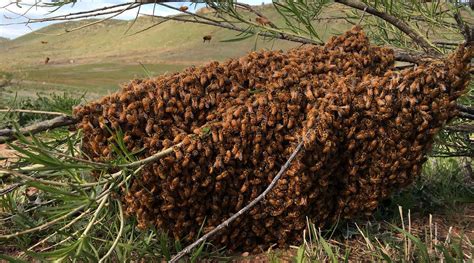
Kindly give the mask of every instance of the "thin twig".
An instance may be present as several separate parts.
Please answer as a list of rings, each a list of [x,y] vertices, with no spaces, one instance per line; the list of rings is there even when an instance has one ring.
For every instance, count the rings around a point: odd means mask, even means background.
[[[184,144],[181,141],[180,143],[165,149],[146,158],[133,162],[125,164],[122,164],[116,165],[114,166],[120,168],[135,167],[140,166],[154,161],[162,158],[174,152],[175,149],[180,147]]]
[[[99,260],[99,263],[101,263],[105,261],[112,253],[119,241],[121,236],[122,236],[124,225],[124,215],[121,202],[118,200],[117,199],[117,203],[119,210],[119,214],[120,226],[119,231],[116,238],[112,244],[110,248],[106,254]]]
[[[81,239],[85,238],[90,230],[94,224],[100,212],[104,206],[110,195],[110,192],[106,194],[100,202],[91,220],[84,231],[79,238],[80,239]]]
[[[48,185],[60,187],[91,187],[99,185],[107,182],[109,181],[101,182],[85,183],[81,184],[65,183],[57,181],[46,180],[29,176],[19,172],[13,170],[2,168],[0,168],[0,172],[14,175],[15,176],[23,179],[27,181],[28,182],[34,182],[46,185]],[[118,176],[113,176],[110,178],[115,178]]]
[[[58,34],[61,35],[82,29],[93,25],[98,24],[111,19],[125,12],[125,11],[133,9],[140,6],[141,5],[131,4],[129,7],[125,8],[110,16],[96,21],[94,21],[78,27],[70,29],[66,29],[66,30],[64,33]]]
[[[86,205],[82,205],[68,213],[48,222],[36,227],[31,228],[23,231],[14,233],[12,234],[4,235],[0,235],[0,240],[3,239],[10,239],[16,237],[33,232],[43,230],[48,228],[66,218],[72,215],[86,207]]]
[[[60,230],[56,231],[38,242],[26,250],[31,251],[36,247],[44,243],[48,240],[53,237],[58,233],[68,228],[74,224],[91,211],[90,207],[89,209],[88,209],[80,214],[80,215],[76,217],[67,224],[59,229]],[[22,252],[19,256],[23,255],[26,252]]]
[[[63,153],[55,152],[43,149],[39,147],[32,145],[24,145],[46,154],[54,155],[62,157],[82,163],[87,164],[93,166],[92,168],[108,168],[112,169],[117,168],[128,168],[135,167],[149,163],[160,159],[172,153],[176,149],[182,146],[183,142],[179,143],[164,149],[150,156],[140,160],[134,162],[122,164],[114,164],[98,162],[88,160],[68,155]]]
[[[155,17],[164,19],[167,18],[171,20],[201,24],[203,24],[228,29],[240,32],[248,32],[248,29],[241,28],[220,23],[210,21],[196,20],[185,19],[177,16],[173,17],[155,16],[147,14],[143,14],[146,16]],[[265,37],[277,38],[280,39],[298,43],[319,45],[320,43],[316,41],[307,38],[285,34],[286,33],[277,34],[277,32],[273,34],[268,32],[260,32],[259,35]]]
[[[79,16],[70,19],[80,18],[84,18],[85,17],[80,17],[80,15],[87,14],[92,14],[96,12],[103,11],[104,11],[132,4],[129,2],[127,3],[123,3],[111,6],[90,10],[78,12],[70,13],[68,14],[55,16],[42,19],[30,19],[29,23],[36,23],[50,21],[67,19],[68,17],[75,16]],[[116,13],[119,10],[115,10]],[[99,14],[104,14],[102,13],[101,13]]]
[[[335,2],[360,10],[364,10],[365,9],[367,13],[371,14],[380,18],[386,21],[396,27],[401,31],[410,37],[413,41],[419,45],[428,53],[432,55],[439,55],[441,54],[434,45],[421,35],[416,32],[405,22],[394,16],[384,12],[380,11],[361,2],[357,0],[335,0]]]
[[[24,113],[41,114],[49,115],[62,116],[68,116],[67,114],[59,112],[45,111],[37,110],[19,109],[13,109],[8,108],[4,109],[0,109],[0,112],[4,112],[8,113],[12,112],[19,113]]]
[[[17,188],[23,185],[23,183],[15,183],[4,189],[0,189],[0,196],[7,194],[11,192]]]
[[[171,263],[176,262],[182,257],[187,254],[198,245],[206,240],[227,226],[240,216],[249,210],[259,202],[264,199],[268,192],[270,192],[276,184],[277,182],[289,167],[291,163],[296,156],[302,148],[304,143],[304,139],[302,139],[280,170],[266,189],[256,198],[243,208],[226,220],[220,224],[215,228],[211,231],[204,235],[193,243],[188,246],[175,255],[169,262]]]

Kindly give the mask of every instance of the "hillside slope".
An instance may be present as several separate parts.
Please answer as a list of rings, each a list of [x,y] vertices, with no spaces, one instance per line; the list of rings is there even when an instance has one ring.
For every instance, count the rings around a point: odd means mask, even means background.
[[[144,63],[158,63],[169,62],[186,65],[199,64],[211,60],[222,60],[226,58],[240,56],[254,48],[255,44],[255,38],[237,42],[220,42],[223,40],[235,38],[236,32],[205,25],[168,21],[136,35],[131,34],[154,24],[159,20],[146,17],[140,17],[129,31],[125,33],[133,22],[131,21],[111,20],[62,35],[66,28],[70,30],[84,25],[92,20],[86,20],[54,24],[37,31],[15,39],[0,47],[0,55],[4,58],[0,63],[0,67],[6,68],[41,64],[46,57],[50,57],[52,64],[67,64],[72,62],[81,64],[113,62],[128,63],[136,63],[140,61]],[[265,41],[260,38],[257,42],[257,49],[264,48],[272,48],[285,49],[297,45],[286,41]],[[346,25],[320,23],[317,28],[324,37],[339,32],[349,27]],[[265,6],[258,8],[277,24],[283,23],[274,9]],[[214,36],[211,43],[203,43],[202,38],[205,34]]]

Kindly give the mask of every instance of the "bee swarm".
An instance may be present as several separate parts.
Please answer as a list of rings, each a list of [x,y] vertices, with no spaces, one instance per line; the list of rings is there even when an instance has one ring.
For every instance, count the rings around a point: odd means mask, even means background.
[[[187,243],[196,239],[200,228],[206,233],[238,211],[264,191],[305,133],[305,146],[272,191],[245,215],[240,217],[213,239],[212,243],[233,250],[251,250],[276,244],[283,246],[300,242],[307,218],[321,226],[330,224],[339,218],[349,219],[372,212],[390,193],[411,183],[420,172],[435,135],[446,122],[456,115],[455,101],[463,92],[469,81],[468,66],[474,50],[462,46],[446,60],[435,61],[399,71],[394,68],[394,55],[391,49],[372,46],[359,27],[355,27],[341,36],[332,38],[325,46],[307,46],[283,52],[279,51],[252,52],[245,56],[222,63],[212,62],[202,67],[190,67],[182,72],[150,79],[133,81],[121,91],[74,110],[79,122],[77,128],[84,130],[83,151],[98,162],[114,159],[112,130],[122,130],[127,149],[138,153],[140,160],[180,142],[184,142],[174,153],[146,166],[123,194],[123,202],[129,215],[135,215],[141,228],[153,226]]]

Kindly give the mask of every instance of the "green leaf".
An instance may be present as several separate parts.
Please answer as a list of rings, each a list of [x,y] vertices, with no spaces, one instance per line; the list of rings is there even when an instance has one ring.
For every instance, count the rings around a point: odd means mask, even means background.
[[[28,261],[23,261],[23,260],[12,257],[4,254],[0,254],[0,259],[2,259],[8,262],[17,263],[25,263]]]
[[[166,260],[169,261],[171,258],[171,254],[169,248],[169,246],[168,237],[166,233],[161,233],[159,237],[161,251]]]
[[[394,229],[398,231],[407,237],[414,242],[415,245],[418,249],[419,250],[422,262],[428,262],[431,260],[430,259],[426,244],[425,244],[418,238],[414,236],[410,233],[405,230],[398,227],[394,225],[391,225]]]
[[[234,38],[222,40],[219,42],[236,42],[251,38],[254,34],[252,33],[248,33],[250,34],[247,34],[241,37]]]
[[[296,263],[302,263],[304,262],[305,254],[305,245],[302,245],[298,248],[296,257],[295,259]]]
[[[321,244],[322,245],[324,250],[326,253],[330,258],[332,263],[337,263],[338,261],[336,257],[329,244],[320,234],[319,237]]]

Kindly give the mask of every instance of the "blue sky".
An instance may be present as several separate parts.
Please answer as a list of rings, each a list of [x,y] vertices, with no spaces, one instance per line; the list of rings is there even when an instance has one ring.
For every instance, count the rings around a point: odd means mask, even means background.
[[[21,6],[16,5],[17,0],[0,0],[0,37],[4,37],[12,39],[31,32],[45,26],[51,24],[51,22],[39,23],[34,23],[27,25],[23,24],[28,19],[22,16],[26,12],[27,18],[40,18],[55,15],[61,15],[104,7],[122,3],[133,2],[133,0],[78,0],[74,6],[70,4],[63,7],[52,14],[47,14],[55,8],[41,7],[29,8],[36,3],[50,3],[55,0],[20,0]],[[155,14],[163,16],[172,15],[178,13],[174,10],[160,6],[156,6],[155,10]],[[119,19],[134,19],[136,15],[137,9],[126,11],[115,18]],[[152,14],[153,10],[153,4],[149,4],[141,7],[140,13]],[[258,4],[271,2],[271,0],[238,0],[241,2],[252,4]],[[189,11],[195,11],[194,4],[188,3],[170,3],[177,7],[184,5],[190,6]],[[197,9],[205,5],[199,3]]]

